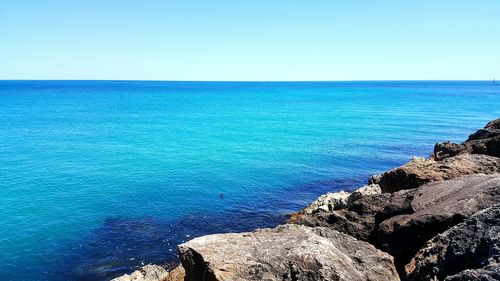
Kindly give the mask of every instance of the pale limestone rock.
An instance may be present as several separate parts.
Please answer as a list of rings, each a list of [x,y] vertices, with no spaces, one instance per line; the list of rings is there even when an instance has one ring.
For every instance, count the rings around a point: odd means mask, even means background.
[[[337,231],[321,227],[314,228],[297,225],[283,225],[273,229],[262,229],[252,232],[210,235],[197,238],[179,246],[181,261],[186,273],[186,281],[248,281],[252,280],[283,281],[301,280],[306,281],[325,281],[329,280],[348,281],[362,280],[383,281],[399,280],[392,257],[369,244]]]

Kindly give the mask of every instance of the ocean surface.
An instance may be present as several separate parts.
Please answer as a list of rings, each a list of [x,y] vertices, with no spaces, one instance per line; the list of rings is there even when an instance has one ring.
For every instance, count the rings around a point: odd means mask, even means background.
[[[124,81],[0,81],[0,280],[105,280],[130,271],[145,263],[168,263],[177,261],[177,244],[200,235],[217,232],[243,231],[275,225],[286,219],[286,214],[300,209],[320,194],[341,189],[349,190],[363,185],[369,176],[403,164],[413,155],[429,157],[435,142],[448,140],[461,141],[491,120],[500,117],[500,86],[489,82],[272,82],[146,82]]]

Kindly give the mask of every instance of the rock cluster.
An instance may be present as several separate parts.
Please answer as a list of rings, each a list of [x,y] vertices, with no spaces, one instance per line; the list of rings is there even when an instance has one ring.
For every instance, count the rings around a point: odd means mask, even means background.
[[[496,119],[496,120],[489,122],[484,128],[479,130],[470,136],[465,142],[458,144],[449,142],[439,143],[435,145],[434,152],[434,159],[440,160],[460,154],[483,154],[493,156],[500,157],[500,119]]]
[[[272,229],[264,229],[238,234],[219,234],[200,237],[178,246],[182,267],[176,269],[181,279],[144,279],[120,279],[120,281],[137,280],[187,280],[225,281],[232,280],[384,280],[432,281],[500,280],[500,118],[489,123],[460,144],[447,142],[436,144],[433,157],[429,159],[415,158],[403,166],[371,178],[367,185],[351,193],[345,191],[324,194],[301,211],[292,215],[288,224]],[[175,275],[165,272],[157,275],[162,278]],[[147,275],[139,272],[139,278]]]

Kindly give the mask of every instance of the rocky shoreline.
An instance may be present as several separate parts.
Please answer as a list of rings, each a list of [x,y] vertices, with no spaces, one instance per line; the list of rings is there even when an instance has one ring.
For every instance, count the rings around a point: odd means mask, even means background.
[[[288,223],[272,229],[259,229],[252,232],[208,235],[196,238],[178,246],[181,265],[169,272],[161,266],[149,265],[131,274],[118,277],[114,281],[143,280],[159,281],[272,280],[385,280],[406,280],[410,281],[431,280],[457,281],[462,280],[500,280],[500,119],[496,119],[474,133],[464,142],[459,144],[447,142],[435,144],[433,155],[428,159],[414,158],[403,166],[370,178],[367,185],[351,193],[341,192],[324,194],[301,211],[291,215]]]

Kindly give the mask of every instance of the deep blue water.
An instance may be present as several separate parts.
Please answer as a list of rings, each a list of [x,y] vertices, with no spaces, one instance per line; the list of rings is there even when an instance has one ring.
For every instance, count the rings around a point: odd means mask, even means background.
[[[105,280],[128,271],[144,263],[168,263],[176,260],[176,244],[202,234],[245,230],[279,224],[287,213],[298,210],[319,195],[327,191],[355,188],[365,183],[368,176],[401,165],[414,155],[429,156],[436,141],[461,141],[488,121],[500,117],[500,87],[488,82],[347,82],[285,83],[166,82],[68,81],[0,81],[0,280]]]

